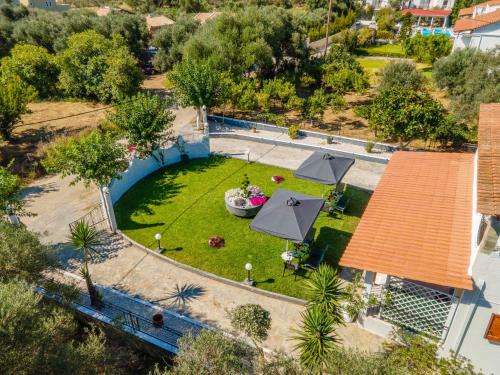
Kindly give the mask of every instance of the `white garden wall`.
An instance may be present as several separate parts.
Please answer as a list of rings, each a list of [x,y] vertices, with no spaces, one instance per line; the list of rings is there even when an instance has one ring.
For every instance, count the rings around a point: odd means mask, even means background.
[[[120,174],[121,179],[114,179],[109,186],[109,194],[114,205],[122,196],[126,192],[139,181],[150,174],[165,166],[179,162],[181,153],[175,145],[160,150],[163,156],[164,164],[163,166],[152,156],[143,160],[135,158],[130,162],[128,169]],[[184,143],[184,152],[191,158],[199,158],[208,157],[210,153],[209,139],[205,136],[194,142]]]

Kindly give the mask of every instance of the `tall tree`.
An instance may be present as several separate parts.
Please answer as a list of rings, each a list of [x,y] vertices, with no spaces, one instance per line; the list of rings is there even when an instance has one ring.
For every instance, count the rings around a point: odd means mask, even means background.
[[[0,69],[0,74],[8,76],[15,75],[19,76],[24,83],[34,88],[40,98],[45,98],[55,94],[57,90],[56,85],[58,81],[59,70],[53,55],[49,54],[45,48],[33,45],[25,44],[17,44],[11,51],[11,56],[5,58],[1,60]]]
[[[394,88],[383,91],[376,96],[370,109],[369,118],[369,124],[377,133],[386,138],[398,140],[401,148],[405,147],[413,140],[418,138],[425,140],[429,139],[443,120],[444,116],[444,110],[441,104],[435,100],[426,92],[420,92],[398,88]]]
[[[70,138],[54,145],[47,151],[47,157],[42,163],[49,172],[60,173],[64,176],[74,176],[73,184],[81,180],[87,186],[92,183],[100,187],[106,186],[115,178],[120,178],[120,172],[124,171],[128,165],[125,147],[118,143],[114,135],[97,131],[93,131],[78,138]]]
[[[450,99],[450,108],[452,112],[458,120],[470,123],[477,121],[479,108],[480,103],[485,103],[500,102],[500,72],[497,67],[500,66],[500,55],[494,51],[484,52],[474,49],[459,49],[448,56],[439,60],[434,64],[433,75],[433,80],[439,88],[445,89]]]
[[[104,102],[108,102],[136,94],[143,79],[142,74],[137,66],[136,61],[129,52],[121,37],[115,37],[112,41],[93,31],[87,31],[70,36],[66,42],[68,47],[58,57],[61,72],[59,77],[60,87],[67,95],[80,98],[97,99]]]
[[[225,98],[228,89],[222,76],[212,66],[208,61],[200,61],[185,59],[176,65],[168,78],[173,82],[176,95],[182,106],[195,106],[197,114],[197,128],[200,129],[200,116],[202,107],[205,105],[208,111],[208,108],[221,103]]]
[[[154,152],[158,150],[163,144],[172,139],[172,126],[175,115],[166,108],[166,102],[157,95],[140,93],[135,96],[127,99],[120,104],[115,112],[110,112],[107,117],[113,123],[121,130],[122,130],[130,143],[136,146],[135,150],[139,158],[146,158],[152,155],[155,157]]]
[[[98,254],[97,248],[100,243],[100,236],[99,232],[85,221],[81,220],[71,227],[70,235],[69,239],[72,246],[81,252],[83,257],[83,267],[79,270],[86,283],[92,306],[99,308],[101,304],[99,292],[92,281],[88,265],[89,260],[93,259],[94,256]]]
[[[418,91],[424,89],[425,78],[421,72],[417,70],[415,64],[409,61],[402,60],[400,61],[393,61],[386,65],[379,73],[379,81],[378,90],[383,91],[392,88],[399,88]]]
[[[21,79],[16,75],[9,74],[11,75],[0,75],[0,136],[5,140],[10,140],[13,128],[20,121],[21,115],[28,112],[28,103],[35,98],[35,91],[30,87],[23,83]]]

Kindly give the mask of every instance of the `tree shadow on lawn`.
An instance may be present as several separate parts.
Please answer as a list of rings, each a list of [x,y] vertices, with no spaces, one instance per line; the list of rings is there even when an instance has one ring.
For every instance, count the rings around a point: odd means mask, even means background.
[[[138,223],[130,224],[133,223],[132,215],[137,214],[153,215],[154,213],[151,206],[159,206],[171,203],[173,199],[187,186],[177,182],[177,176],[189,173],[202,173],[223,163],[227,159],[222,157],[211,157],[207,158],[201,158],[175,164],[161,169],[146,177],[135,185],[128,191],[124,195],[115,206],[119,222],[120,229],[138,229],[155,225],[148,225],[144,226]],[[122,217],[129,216],[125,219]]]
[[[351,233],[330,227],[325,226],[320,228],[319,233],[314,242],[313,247],[317,249],[324,249],[328,245],[328,249],[325,255],[324,262],[334,267],[338,267],[338,263],[352,235]]]

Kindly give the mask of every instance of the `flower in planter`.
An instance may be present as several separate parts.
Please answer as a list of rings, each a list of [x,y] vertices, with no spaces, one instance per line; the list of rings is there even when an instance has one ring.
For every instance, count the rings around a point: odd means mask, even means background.
[[[275,176],[272,176],[272,181],[277,182],[275,183],[279,184],[284,181],[284,178],[282,176],[278,176],[279,175]]]
[[[242,197],[238,197],[233,200],[233,204],[238,207],[243,207],[247,205],[247,199]]]
[[[251,198],[250,199],[250,203],[254,206],[260,206],[264,204],[267,200],[267,197],[263,196],[256,196]]]
[[[252,185],[250,186],[248,186],[247,190],[249,191],[251,196],[256,196],[260,194],[261,194],[261,190],[258,186]]]
[[[208,242],[209,246],[213,248],[217,248],[217,249],[225,246],[225,242],[224,238],[220,237],[216,236],[218,237],[209,237]]]

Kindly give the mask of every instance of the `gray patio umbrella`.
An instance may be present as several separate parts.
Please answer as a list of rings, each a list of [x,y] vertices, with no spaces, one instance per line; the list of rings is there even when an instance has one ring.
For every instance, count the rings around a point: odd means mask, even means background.
[[[323,199],[283,189],[278,189],[264,205],[253,220],[249,225],[251,230],[267,234],[297,243],[303,242],[314,223],[324,203]]]
[[[351,158],[341,157],[334,156],[330,154],[321,152],[314,152],[311,156],[302,163],[294,173],[294,177],[319,183],[326,185],[336,185],[340,183],[342,179],[350,168],[354,164],[355,160]]]

